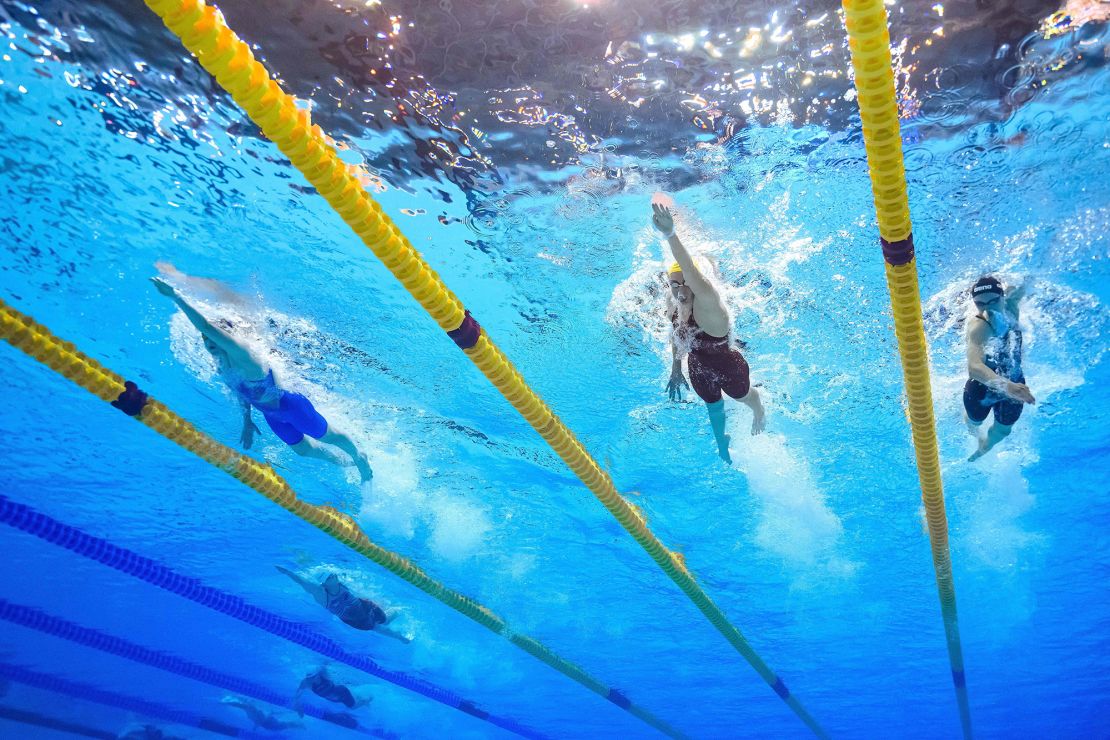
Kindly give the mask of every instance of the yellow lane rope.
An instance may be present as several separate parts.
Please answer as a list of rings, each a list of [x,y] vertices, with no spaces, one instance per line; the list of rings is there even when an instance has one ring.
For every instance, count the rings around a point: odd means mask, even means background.
[[[947,524],[932,401],[929,368],[911,227],[886,12],[882,0],[843,0],[859,105],[895,327],[902,364],[921,491],[925,509],[952,674],[964,736],[972,738],[971,720],[957,616],[956,600],[948,542]]]
[[[300,500],[285,480],[270,467],[217,442],[153,398],[143,396],[135,418],[158,433],[235,478],[272,501],[445,604],[512,642],[548,665],[617,705],[666,735],[678,738],[685,737],[664,721],[632,703],[620,692],[609,688],[579,667],[560,657],[532,637],[512,632],[504,620],[483,605],[433,579],[409,560],[372,542],[353,520],[329,506],[318,506]],[[57,372],[102,400],[117,403],[128,389],[124,379],[55,336],[47,329],[0,300],[0,338]]]
[[[514,407],[529,422],[622,525],[792,710],[820,737],[824,734],[819,725],[696,582],[677,554],[669,550],[646,526],[643,519],[617,491],[612,481],[558,417],[546,406],[453,294],[357,180],[318,125],[313,124],[308,111],[298,108],[295,99],[283,91],[243,41],[226,25],[221,13],[201,0],[145,0],[149,6],[269,138],[273,141],[370,249],[461,348]]]

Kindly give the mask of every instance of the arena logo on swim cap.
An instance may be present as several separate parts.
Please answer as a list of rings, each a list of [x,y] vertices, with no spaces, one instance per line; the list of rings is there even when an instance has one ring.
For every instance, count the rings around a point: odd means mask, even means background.
[[[977,281],[972,290],[972,297],[984,294],[996,294],[1001,295],[1004,291],[1001,283],[996,278],[990,277],[984,277]]]

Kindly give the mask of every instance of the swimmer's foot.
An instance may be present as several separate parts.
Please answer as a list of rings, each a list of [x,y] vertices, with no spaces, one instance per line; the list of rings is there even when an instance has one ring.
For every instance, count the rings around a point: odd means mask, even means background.
[[[355,460],[355,464],[360,474],[361,478],[360,482],[364,484],[372,480],[373,476],[372,470],[365,455],[359,455]]]
[[[719,444],[719,455],[723,461],[725,461],[729,466],[733,464],[729,449],[730,441],[731,439],[729,435],[724,435],[721,444]]]
[[[751,433],[754,436],[762,433],[765,429],[766,420],[764,412],[760,409],[754,413],[753,418]]]
[[[974,462],[986,454],[993,446],[989,442],[989,437],[978,437],[978,449],[973,454],[968,457],[968,462]]]

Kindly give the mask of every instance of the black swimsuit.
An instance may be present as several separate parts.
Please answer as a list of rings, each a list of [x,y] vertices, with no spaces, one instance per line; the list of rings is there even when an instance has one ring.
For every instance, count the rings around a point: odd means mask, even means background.
[[[965,384],[963,399],[965,410],[969,418],[975,422],[982,422],[992,410],[996,422],[1011,427],[1021,415],[1024,404],[989,388],[978,380],[970,379]],[[984,364],[1000,376],[1014,383],[1025,383],[1025,378],[1021,367],[1022,351],[1022,332],[1011,323],[1003,335],[989,340],[984,348]],[[974,318],[989,323],[989,321],[977,314]]]
[[[335,683],[322,673],[317,673],[312,679],[310,689],[318,696],[329,701],[336,702],[353,709],[356,705],[356,701],[350,690],[346,687]]]
[[[333,574],[325,581],[325,585],[334,578],[338,585],[338,591],[333,593],[325,587],[325,593],[327,597],[326,608],[350,626],[362,630],[373,630],[377,625],[386,623],[387,619],[382,609],[372,601],[355,597]]]
[[[716,337],[701,330],[691,314],[684,326],[679,326],[677,309],[671,318],[679,346],[689,346],[687,358],[691,385],[700,398],[708,404],[722,401],[722,392],[737,400],[744,398],[750,390],[749,367],[742,353],[731,344],[728,337]]]

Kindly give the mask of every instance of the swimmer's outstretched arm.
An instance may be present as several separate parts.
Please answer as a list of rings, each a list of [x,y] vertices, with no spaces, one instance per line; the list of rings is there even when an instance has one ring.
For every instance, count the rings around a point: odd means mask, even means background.
[[[653,225],[667,238],[669,246],[676,261],[682,270],[684,280],[697,298],[703,298],[708,301],[719,301],[719,297],[715,288],[700,272],[689,252],[675,233],[673,221],[673,215],[667,206],[659,203],[653,203]]]
[[[249,402],[241,399],[242,417],[243,424],[240,441],[244,449],[250,449],[253,443],[254,434],[259,431],[258,427],[253,423],[251,412],[251,406]]]
[[[236,293],[220,281],[210,278],[195,277],[184,273],[179,270],[171,263],[164,261],[155,262],[155,267],[162,275],[170,278],[177,283],[195,290],[207,292],[221,301],[229,303],[242,304],[246,303],[244,297]]]
[[[303,692],[310,687],[317,674],[311,674],[303,679],[299,685],[292,699],[292,707],[299,717],[304,717],[304,711],[302,699]]]
[[[984,357],[984,345],[988,338],[987,333],[989,326],[986,321],[972,322],[967,335],[967,360],[969,377],[982,383],[988,387],[1015,400],[1031,404],[1036,402],[1030,390],[1025,384],[1013,382],[997,374],[986,365]]]
[[[276,570],[293,580],[312,596],[317,602],[326,607],[327,603],[327,599],[322,586],[280,566],[275,566]]]
[[[161,277],[152,277],[151,281],[159,292],[173,301],[182,311],[197,330],[226,352],[241,353],[243,350],[239,343],[224,331],[214,325],[201,313],[179,294],[175,288]]]
[[[177,292],[175,288],[161,277],[152,277],[151,281],[159,292],[172,300],[181,310],[198,331],[226,353],[232,364],[265,375],[265,366],[255,358],[253,354],[236,339],[222,329],[213,325],[202,313]]]

